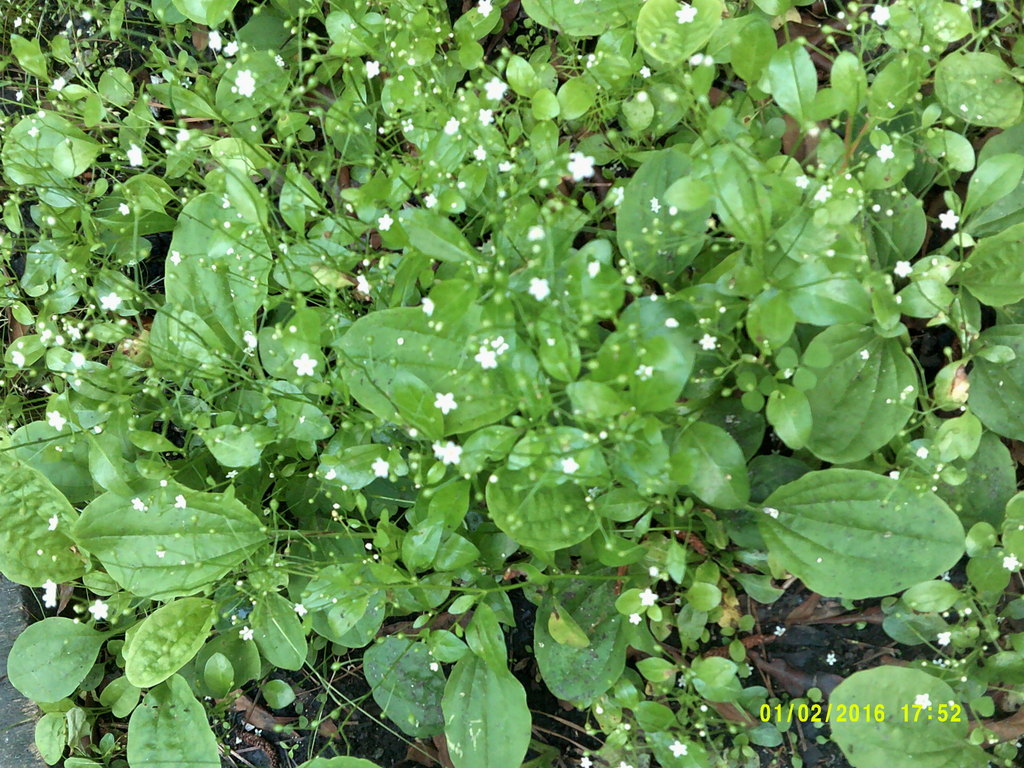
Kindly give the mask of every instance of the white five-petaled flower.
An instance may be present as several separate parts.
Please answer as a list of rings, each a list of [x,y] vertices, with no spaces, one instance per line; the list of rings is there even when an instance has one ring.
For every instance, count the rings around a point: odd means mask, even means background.
[[[650,208],[653,213],[658,213],[661,208],[660,202],[657,197],[652,197],[650,200]]]
[[[308,613],[308,609],[301,603],[295,603],[293,607],[294,610],[299,617],[303,617]]]
[[[223,42],[219,31],[215,30],[209,32],[208,37],[208,47],[214,51],[218,51],[222,48]]]
[[[371,466],[375,476],[379,478],[387,478],[390,468],[389,462],[382,457],[377,457]]]
[[[62,90],[65,86],[66,82],[65,78],[61,77],[57,77],[52,84],[52,88],[58,92]]]
[[[717,345],[717,337],[706,333],[699,341],[701,348],[707,351],[710,351],[715,349]]]
[[[492,101],[500,101],[503,97],[507,90],[507,85],[496,77],[494,77],[484,85],[486,98]]]
[[[894,158],[895,156],[892,146],[888,144],[882,144],[877,151],[876,155],[879,160],[884,163]]]
[[[690,5],[685,5],[675,13],[678,23],[683,24],[689,23],[693,21],[697,14],[697,9]]]
[[[134,497],[131,501],[134,511],[146,511],[147,507],[145,503],[138,497]]]
[[[890,11],[888,7],[880,5],[876,5],[871,14],[871,19],[876,23],[880,25],[886,25],[890,18]]]
[[[916,706],[927,708],[932,706],[929,694],[920,694],[915,697],[914,704]]]
[[[300,358],[293,360],[293,364],[296,369],[297,375],[302,376],[311,376],[319,361],[311,358],[307,353],[303,353]]]
[[[639,613],[632,613],[629,617],[629,621],[633,624],[639,624],[642,619]]]
[[[167,552],[163,549],[158,549],[155,553],[158,558],[162,559],[166,556]]]
[[[100,303],[102,308],[109,311],[115,310],[122,304],[122,299],[116,292],[112,292],[104,296],[100,297]]]
[[[951,210],[947,210],[946,212],[939,215],[940,225],[941,229],[955,230],[958,222],[959,222],[959,217]]]
[[[831,666],[835,664],[837,660],[836,654],[831,650],[827,655],[825,659],[825,663]]]
[[[457,465],[461,460],[462,447],[457,445],[451,441],[447,441],[443,445],[439,442],[433,443],[432,447],[436,458],[446,465]]]
[[[866,360],[869,359],[870,355],[869,351],[867,349],[864,349],[860,350],[859,355],[862,360]]]
[[[478,113],[478,117],[480,122],[484,125],[489,125],[494,122],[493,115],[493,110],[487,109],[480,109]]]
[[[48,421],[48,425],[60,432],[67,423],[67,419],[62,416],[60,412],[55,410],[53,411],[47,412]]]
[[[925,459],[929,457],[929,452],[927,448],[922,446],[917,449],[915,453],[918,458]]]
[[[48,578],[42,586],[44,591],[43,598],[43,603],[45,607],[52,608],[57,606],[57,584]]]
[[[477,354],[475,355],[474,360],[480,364],[483,369],[492,369],[497,367],[497,356],[496,352],[485,345],[481,345]]]
[[[648,587],[642,592],[641,592],[639,596],[642,606],[649,607],[655,605],[657,598],[657,594]]]
[[[831,190],[828,185],[824,185],[816,191],[813,199],[818,202],[824,202],[831,197]]]
[[[771,507],[764,507],[763,512],[768,515],[774,519],[777,519],[779,515],[779,510],[775,508]]]
[[[543,239],[545,235],[545,231],[543,227],[538,225],[534,225],[527,231],[527,240],[531,242],[535,242]]]
[[[913,269],[909,261],[901,260],[896,262],[893,272],[897,277],[904,278],[912,273]]]
[[[365,63],[365,68],[367,77],[371,79],[376,76],[380,73],[380,63],[374,60],[370,60]]]
[[[796,186],[801,189],[805,189],[809,184],[809,178],[805,175],[799,175],[794,181]]]
[[[1003,567],[1008,570],[1013,571],[1019,568],[1020,562],[1015,555],[1011,555],[1004,557],[1002,561]]]
[[[679,757],[687,755],[688,750],[687,746],[676,740],[671,746],[670,744],[670,749],[675,757]]]
[[[436,206],[437,202],[437,198],[433,193],[429,193],[423,197],[423,201],[426,208],[432,208]]]
[[[223,50],[223,54],[228,57],[233,57],[237,53],[239,45],[236,41],[232,41],[224,46]]]
[[[654,370],[654,366],[648,365],[640,364],[634,373],[641,381],[649,380],[653,374]]]
[[[487,151],[482,145],[478,145],[473,152],[474,158],[479,161],[484,161],[487,157]]]
[[[442,414],[446,415],[451,411],[457,408],[457,405],[454,399],[453,393],[436,393],[434,404],[435,407],[441,410]]]
[[[459,129],[460,125],[460,121],[455,117],[451,117],[447,122],[444,127],[444,133],[447,135],[454,135]]]
[[[591,759],[585,755],[580,759],[579,764],[580,768],[591,768],[592,764]]]
[[[240,638],[245,641],[249,641],[253,640],[254,634],[254,630],[250,627],[243,627],[239,633]]]
[[[91,613],[95,621],[108,619],[109,612],[109,608],[108,604],[98,599],[88,608],[89,613]]]
[[[48,530],[53,531],[57,529],[59,522],[59,516],[55,514],[48,519]]]
[[[187,507],[187,501],[185,496],[179,493],[175,498],[175,508],[179,508],[183,509]]]
[[[432,315],[434,311],[435,306],[433,301],[429,298],[422,298],[422,308],[424,312],[428,317]]]
[[[937,644],[940,646],[944,646],[948,645],[951,641],[951,631],[945,631],[937,634]]]
[[[235,81],[235,88],[240,95],[247,97],[251,97],[255,91],[255,78],[250,70],[240,70],[236,76]]]
[[[579,469],[579,465],[574,458],[570,457],[561,460],[562,471],[567,474],[573,474]]]
[[[490,14],[493,9],[493,5],[491,0],[480,0],[477,6],[477,10],[482,16],[486,16]]]
[[[367,295],[371,295],[371,286],[364,274],[360,274],[357,276],[356,289],[360,292]]]
[[[594,174],[594,158],[579,152],[574,152],[569,155],[568,173],[572,176],[573,180],[578,182],[590,177]]]
[[[547,280],[539,278],[531,278],[528,293],[538,301],[542,301],[550,295],[550,288]]]
[[[378,229],[381,231],[388,231],[391,227],[394,221],[392,217],[387,213],[386,213],[378,219]]]
[[[141,166],[144,162],[144,157],[142,149],[136,144],[132,143],[126,154],[129,164],[133,166]]]
[[[118,210],[121,215],[126,216],[130,215],[131,211],[130,207],[125,203],[123,202],[118,205]]]

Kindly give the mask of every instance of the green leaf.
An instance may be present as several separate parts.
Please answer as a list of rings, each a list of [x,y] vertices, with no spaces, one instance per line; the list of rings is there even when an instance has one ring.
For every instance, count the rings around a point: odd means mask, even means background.
[[[968,721],[963,707],[959,705],[954,709],[948,705],[959,700],[948,684],[918,669],[887,665],[853,673],[837,686],[829,698],[833,711],[859,711],[861,715],[871,712],[871,716],[832,722],[832,737],[857,768],[890,768],[894,765],[912,765],[916,768],[978,768],[988,764],[987,755],[967,742]],[[914,703],[925,696],[931,708],[918,710]],[[946,721],[939,722],[939,706],[945,707]],[[884,711],[884,718],[875,718],[874,713],[880,705]],[[954,712],[960,713],[956,721],[951,720]]]
[[[964,529],[953,511],[935,494],[866,470],[831,469],[811,472],[778,488],[764,501],[765,508],[777,510],[779,515],[763,514],[758,521],[770,554],[781,566],[803,580],[808,589],[829,596],[856,599],[888,595],[935,576],[952,567],[964,552]]]
[[[29,625],[16,639],[7,660],[7,675],[12,685],[26,697],[37,702],[54,702],[71,695],[93,667],[106,635],[86,625],[64,618],[51,617]]]
[[[842,110],[852,115],[858,112],[866,99],[868,88],[866,75],[860,59],[850,51],[842,51],[833,61],[830,78],[831,88],[842,97]]]
[[[999,435],[1018,440],[1024,440],[1024,411],[1019,406],[1024,400],[1024,325],[996,325],[982,332],[976,343],[979,347],[999,345],[1009,347],[1015,354],[1015,358],[1007,362],[993,362],[977,356],[969,376],[970,386],[969,400],[971,409],[987,428]]]
[[[216,460],[223,466],[231,468],[251,467],[259,463],[264,448],[274,440],[275,434],[273,429],[264,425],[247,425],[243,427],[231,424],[201,431],[201,437]]]
[[[230,15],[238,0],[173,0],[174,7],[189,19],[199,24],[203,24],[215,29],[221,25]]]
[[[735,508],[746,503],[749,496],[749,481],[742,451],[732,436],[720,427],[703,422],[695,422],[678,437],[672,452],[672,478],[688,487],[707,504],[721,508]]]
[[[808,120],[817,88],[817,79],[815,67],[805,47],[799,41],[794,41],[777,50],[771,57],[765,77],[765,88],[772,96],[778,105],[801,124]]]
[[[868,107],[871,114],[883,118],[892,117],[904,110],[918,92],[928,64],[922,54],[914,52],[898,54],[878,73],[872,82],[869,91]]]
[[[227,493],[203,493],[169,481],[166,487],[151,481],[135,496],[146,509],[139,511],[132,500],[110,493],[103,493],[87,506],[73,529],[74,539],[100,560],[112,578],[125,589],[136,595],[164,600],[195,593],[218,580],[239,564],[265,540],[264,525],[243,504],[235,499],[231,487]]]
[[[500,673],[507,671],[507,655],[505,643],[505,637],[494,611],[490,606],[481,603],[474,609],[472,618],[466,629],[466,639],[471,651],[484,660],[495,672]]]
[[[127,743],[127,758],[132,768],[154,768],[171,764],[191,768],[219,768],[220,764],[216,738],[210,727],[205,709],[192,693],[187,682],[181,676],[175,675],[149,692],[129,720]]]
[[[548,632],[556,642],[576,648],[584,648],[590,645],[590,641],[586,634],[568,611],[565,610],[557,600],[553,598],[547,626]]]
[[[129,682],[125,676],[115,678],[106,685],[100,695],[100,702],[103,706],[111,708],[112,714],[117,718],[126,718],[137,706],[141,696],[141,690]]]
[[[0,570],[10,580],[27,586],[38,587],[48,580],[58,583],[74,580],[85,573],[86,561],[71,549],[77,543],[66,534],[78,515],[60,491],[40,472],[15,458],[7,451],[0,454],[0,563]],[[53,518],[56,518],[56,529],[51,531]]]
[[[261,691],[269,706],[274,709],[281,709],[288,706],[296,699],[296,695],[293,689],[286,681],[278,679],[273,679],[268,681],[262,686]]]
[[[487,483],[485,494],[488,511],[497,526],[507,535],[523,546],[549,552],[574,545],[587,538],[597,528],[598,520],[591,504],[585,501],[583,490],[570,482],[557,485],[537,483],[535,470],[512,470],[504,469],[497,472],[493,481]]]
[[[967,195],[961,215],[965,220],[973,212],[994,204],[1015,190],[1024,175],[1024,156],[1016,153],[1004,153],[984,158],[972,175],[968,185]]]
[[[779,437],[786,445],[795,450],[804,446],[810,434],[812,426],[811,410],[806,395],[800,390],[790,385],[778,384],[767,400],[766,416]]]
[[[572,37],[586,37],[598,35],[621,26],[635,17],[636,4],[630,0],[592,0],[584,5],[573,0],[523,0],[523,9],[537,23]]]
[[[1024,298],[1024,229],[1024,223],[1020,223],[990,237],[980,239],[965,263],[960,281],[980,302],[993,306],[1002,306],[1015,303]],[[1024,171],[1024,157],[1020,157],[1022,173]]]
[[[367,760],[359,758],[344,756],[345,757],[323,758],[317,758],[303,763],[297,768],[380,768],[377,764]]]
[[[806,447],[822,459],[836,464],[860,460],[889,442],[903,427],[910,417],[917,394],[917,375],[898,338],[880,338],[869,328],[852,324],[842,324],[826,329],[812,340],[805,353],[805,361],[817,358],[826,362],[809,366],[818,378],[815,386],[806,392],[812,415],[812,429]]]
[[[383,713],[408,735],[415,738],[428,738],[443,732],[444,722],[441,706],[446,680],[441,669],[432,670],[431,665],[437,663],[425,644],[409,638],[390,635],[366,650],[363,656],[363,669],[375,700],[381,708]]]
[[[67,725],[65,713],[51,712],[43,715],[35,725],[34,734],[34,743],[44,761],[49,765],[54,765],[59,762],[67,745]]]
[[[444,718],[444,730],[451,759],[455,768],[519,768],[530,744],[531,718],[524,689],[517,679],[507,670],[499,674],[475,654],[469,654],[456,663],[447,682],[441,704]]]
[[[992,53],[976,52],[963,53],[958,51],[944,57],[935,69],[935,94],[944,107],[955,117],[970,124],[1006,128],[1019,122],[1021,110],[1024,103],[1024,90],[1014,77],[1013,73],[1001,59]]]
[[[255,640],[263,656],[275,666],[290,670],[299,670],[305,661],[307,653],[307,646],[305,632],[292,604],[278,593],[270,593],[257,600],[251,616],[251,622]]]
[[[960,597],[960,591],[950,583],[942,580],[932,580],[919,583],[907,589],[902,596],[902,600],[915,611],[922,612],[941,612],[950,609]]]
[[[586,114],[594,105],[597,90],[597,86],[590,80],[583,77],[574,77],[566,81],[558,90],[558,99],[560,106],[560,113],[565,120],[574,120]],[[595,9],[588,8],[591,13]]]
[[[140,688],[150,688],[168,679],[195,656],[206,640],[214,620],[214,603],[210,600],[192,597],[173,601],[153,612],[138,626],[130,644],[125,651],[125,675],[130,683]]]
[[[216,698],[223,698],[231,691],[234,685],[234,670],[230,660],[223,654],[218,652],[211,655],[202,666],[202,679],[209,690],[213,691]]]
[[[19,34],[10,34],[11,50],[17,59],[20,66],[28,73],[42,80],[49,80],[47,57],[42,53],[38,39],[29,40]]]
[[[636,24],[636,35],[639,46],[649,57],[659,64],[679,66],[693,54],[704,46],[721,23],[724,7],[721,0],[696,0],[691,4],[680,5],[676,0],[649,0],[641,7]],[[696,12],[691,20],[685,22],[681,21],[692,13],[693,8]],[[687,14],[680,18],[679,13]]]
[[[470,245],[462,231],[449,219],[431,211],[419,208],[405,212],[401,221],[402,226],[408,236],[413,248],[432,259],[444,262],[476,264],[481,263],[481,258],[477,249]]]

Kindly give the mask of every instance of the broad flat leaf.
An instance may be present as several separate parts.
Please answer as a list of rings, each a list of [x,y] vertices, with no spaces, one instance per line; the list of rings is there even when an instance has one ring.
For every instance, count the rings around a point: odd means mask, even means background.
[[[304,629],[290,602],[277,593],[270,593],[258,599],[251,615],[251,622],[255,640],[263,656],[273,665],[291,670],[297,670],[301,668],[307,656],[307,646]]]
[[[163,600],[194,593],[218,580],[239,564],[266,539],[263,523],[240,502],[235,499],[232,488],[221,494],[199,492],[173,482],[162,488],[153,480],[137,495],[138,502],[110,493],[104,493],[87,506],[73,529],[73,536],[82,546],[98,558],[112,578],[125,589],[136,595]],[[136,509],[140,503],[145,509]]]
[[[637,6],[634,0],[592,0],[586,3],[581,3],[574,0],[524,0],[523,9],[533,20],[542,25],[573,37],[583,37],[599,35],[614,28],[621,26],[635,16]]]
[[[803,123],[809,119],[817,88],[817,79],[815,67],[806,48],[800,43],[795,41],[784,46],[774,53],[770,59],[765,79],[768,91],[781,108],[799,122]]]
[[[968,186],[967,195],[961,215],[964,219],[975,211],[986,207],[1004,198],[1016,189],[1024,175],[1024,156],[1016,153],[1004,153],[984,158],[971,176]]]
[[[1018,122],[1024,100],[1024,91],[1004,62],[994,54],[979,52],[954,52],[941,59],[935,71],[935,94],[944,107],[952,114],[970,124],[1007,128]]]
[[[1024,298],[1024,222],[990,237],[980,239],[966,261],[960,282],[981,302],[993,306],[1002,306],[1015,303]],[[1022,167],[1024,172],[1024,157],[1021,157]]]
[[[38,587],[48,580],[59,583],[76,579],[85,573],[86,561],[70,549],[77,543],[66,534],[77,517],[77,512],[63,495],[43,474],[24,463],[13,458],[10,452],[1,452],[0,457],[0,571],[10,580],[27,586]],[[56,529],[51,531],[51,520],[56,516]]]
[[[934,492],[914,489],[910,484],[864,470],[831,469],[811,472],[776,489],[764,502],[765,508],[777,510],[779,515],[763,514],[758,521],[770,554],[781,566],[803,580],[808,589],[824,595],[852,599],[889,595],[934,577],[953,566],[964,552],[964,530],[955,513]]]
[[[345,757],[323,758],[317,758],[303,763],[297,768],[380,768],[377,764],[367,760],[359,758],[344,756]]]
[[[592,701],[610,688],[623,672],[625,661],[626,637],[622,630],[622,617],[615,609],[614,585],[610,582],[603,582],[596,586],[591,582],[570,580],[557,594],[563,613],[570,616],[590,642],[584,648],[558,642],[550,633],[549,624],[554,605],[551,593],[545,593],[545,599],[538,608],[534,631],[534,647],[538,665],[546,686],[560,699]]]
[[[672,453],[672,479],[685,485],[706,503],[721,508],[736,508],[746,503],[749,497],[749,480],[742,450],[731,435],[720,427],[703,422],[696,422],[678,437]]]
[[[7,675],[12,685],[26,697],[37,702],[54,702],[71,695],[93,667],[106,635],[86,625],[65,618],[51,617],[29,625],[15,640],[7,660]]]
[[[766,415],[768,420],[781,440],[790,448],[798,449],[803,447],[811,431],[812,421],[810,407],[805,394],[791,385],[778,384],[767,400]]]
[[[1024,400],[1024,325],[998,325],[983,332],[975,344],[979,347],[1000,345],[1011,348],[1017,355],[1012,361],[1001,363],[992,362],[981,357],[974,357],[974,365],[969,375],[970,386],[969,401],[971,409],[987,428],[999,435],[1024,441],[1024,410],[1019,406]]]
[[[458,227],[449,219],[425,209],[412,209],[401,220],[402,226],[409,238],[412,247],[433,259],[444,262],[476,264],[481,262],[480,253],[471,245]]]
[[[828,328],[813,339],[805,352],[805,359],[822,359],[830,361],[820,366],[810,366],[817,377],[816,385],[806,393],[812,416],[812,429],[805,446],[821,459],[834,463],[844,463],[860,460],[889,442],[909,420],[917,393],[917,375],[898,338],[879,338],[871,328],[852,324],[844,324]]]
[[[441,704],[444,717],[444,730],[451,759],[455,768],[519,768],[530,744],[531,718],[522,684],[508,671],[498,674],[475,654],[468,654],[455,665],[447,682]]]
[[[151,690],[133,713],[129,721],[127,741],[127,758],[131,768],[165,768],[172,765],[182,768],[219,768],[221,764],[217,747],[217,740],[210,727],[206,711],[193,694],[187,682],[180,676],[176,675]]]
[[[570,481],[559,485],[538,482],[538,472],[531,470],[499,470],[494,481],[487,483],[485,494],[488,510],[492,519],[503,532],[522,546],[550,552],[577,544],[589,536],[597,528],[598,520],[591,503],[584,501],[584,491]]]
[[[958,515],[967,528],[980,521],[985,521],[998,528],[1004,519],[1006,504],[1016,491],[1016,464],[1009,451],[996,434],[989,432],[983,432],[977,450],[964,464],[967,476],[964,482],[956,486],[951,486],[939,480],[937,492]]]
[[[990,764],[987,755],[980,749],[967,743],[968,719],[965,706],[959,705],[957,696],[947,683],[921,670],[887,665],[853,673],[837,686],[829,697],[833,713],[841,706],[846,713],[857,709],[861,715],[857,722],[851,722],[852,718],[832,721],[832,736],[855,768],[891,768],[896,765],[918,768],[981,768]],[[926,696],[930,708],[918,710],[914,703]],[[944,707],[947,721],[939,722],[940,706]],[[884,718],[875,718],[876,707],[883,707]],[[902,707],[908,707],[906,717]]]
[[[680,66],[694,53],[703,47],[720,24],[724,8],[721,0],[696,0],[692,3],[681,4],[674,0],[649,0],[641,6],[636,25],[637,42],[642,50],[659,64]]]
[[[440,704],[446,682],[443,672],[431,670],[430,665],[434,660],[425,644],[408,638],[389,636],[382,641],[368,648],[363,657],[364,672],[375,700],[381,708],[383,713],[408,735],[417,738],[430,737],[443,732],[444,722]]]
[[[125,675],[129,682],[140,688],[150,688],[167,679],[193,658],[205,642],[214,618],[214,602],[201,598],[184,598],[169,603],[150,614],[136,629],[131,642],[125,650]]]

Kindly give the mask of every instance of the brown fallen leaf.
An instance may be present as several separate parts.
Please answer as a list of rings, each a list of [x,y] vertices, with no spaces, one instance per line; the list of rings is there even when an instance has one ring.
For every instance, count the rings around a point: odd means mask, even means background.
[[[268,711],[254,702],[247,696],[242,694],[235,701],[233,705],[235,710],[244,713],[244,720],[255,728],[263,730],[272,730],[278,725],[287,725],[296,721],[297,717],[275,717]],[[288,734],[294,737],[299,736],[294,730]]]
[[[1024,709],[1023,709],[1010,716],[999,720],[990,719],[979,722],[975,721],[972,726],[972,730],[982,725],[986,728],[994,732],[999,741],[1009,741],[1017,739],[1024,735]]]
[[[811,688],[818,688],[827,696],[844,680],[841,676],[829,673],[815,673],[809,674],[795,668],[783,660],[777,659],[770,662],[763,659],[751,650],[748,654],[758,668],[781,684],[788,694],[794,697],[802,696]]]

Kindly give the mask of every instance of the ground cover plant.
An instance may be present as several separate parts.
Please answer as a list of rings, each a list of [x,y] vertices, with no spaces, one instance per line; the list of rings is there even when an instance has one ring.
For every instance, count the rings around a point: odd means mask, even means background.
[[[1007,2],[796,3],[791,0],[391,0],[119,0],[115,3],[11,0],[0,21],[2,402],[0,441],[0,572],[32,590],[39,612],[6,661],[10,681],[41,708],[35,740],[44,762],[66,768],[257,765],[350,768],[432,765],[460,768],[830,766],[931,768],[1017,765],[1024,726],[1024,494],[1024,38],[1019,5]]]

